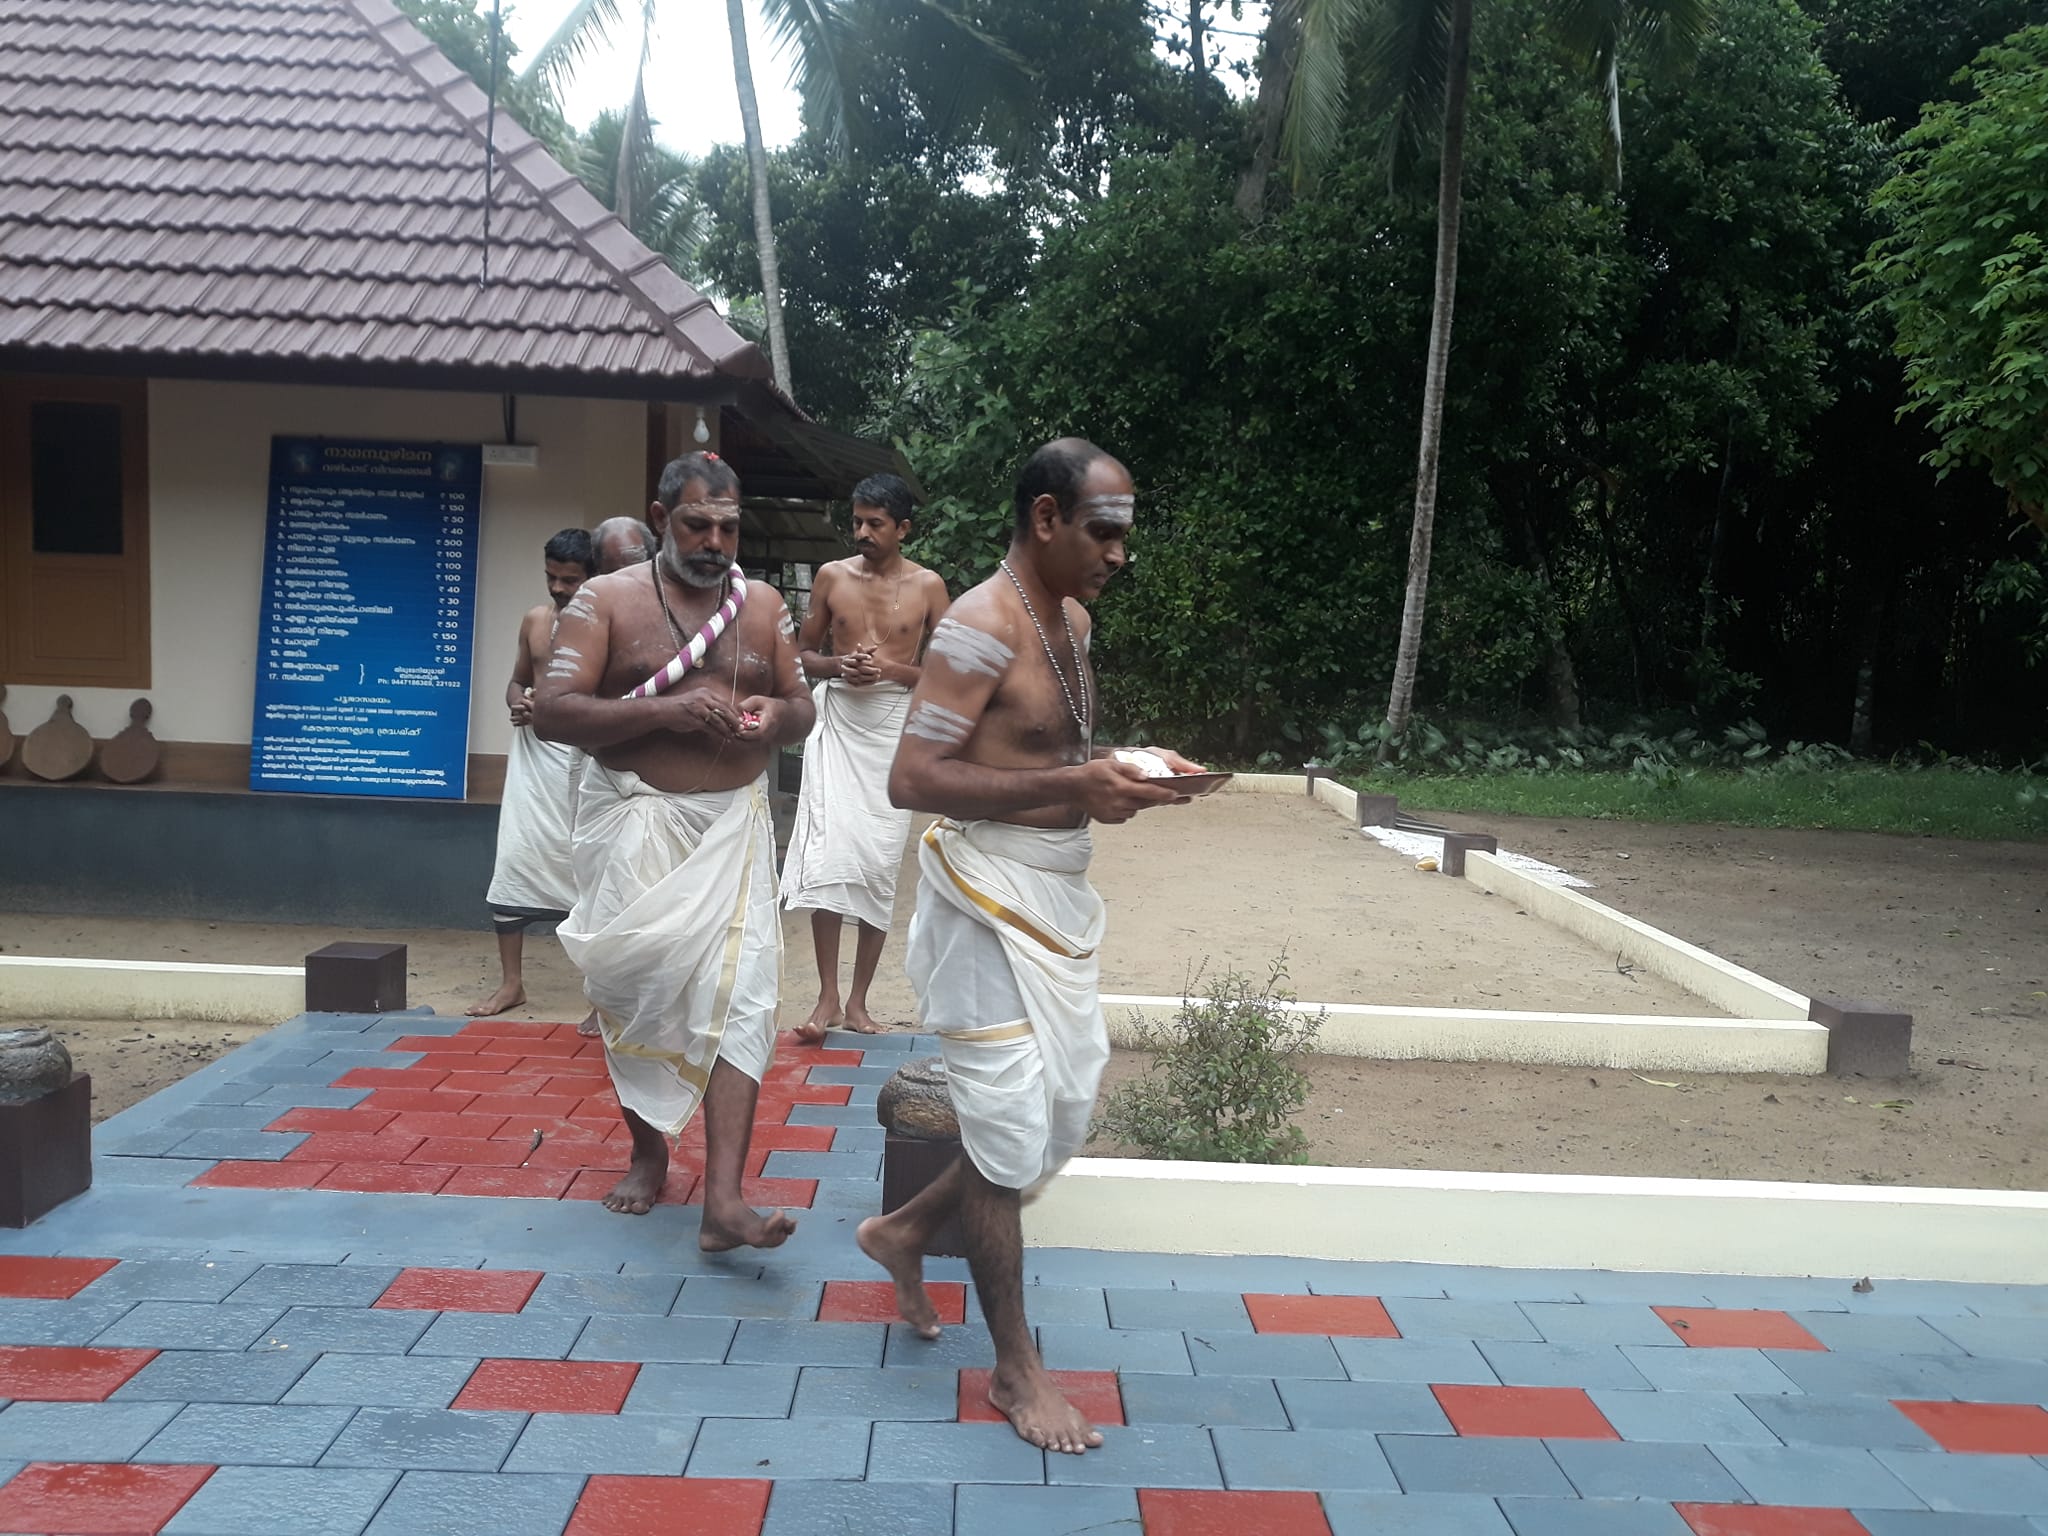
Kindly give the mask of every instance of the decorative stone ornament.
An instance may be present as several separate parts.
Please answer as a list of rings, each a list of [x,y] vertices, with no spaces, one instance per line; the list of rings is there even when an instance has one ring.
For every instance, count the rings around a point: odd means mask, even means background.
[[[934,1056],[915,1058],[900,1068],[879,1090],[876,1107],[877,1121],[894,1134],[934,1140],[957,1140],[960,1135],[958,1120],[951,1102],[943,1058]]]
[[[66,1047],[45,1028],[38,1026],[0,1030],[0,1103],[17,1104],[35,1100],[66,1086],[72,1081],[72,1062]]]

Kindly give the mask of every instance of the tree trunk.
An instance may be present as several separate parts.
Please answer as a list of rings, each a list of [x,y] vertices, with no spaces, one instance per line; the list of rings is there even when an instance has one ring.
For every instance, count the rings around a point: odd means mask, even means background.
[[[1254,224],[1263,217],[1268,183],[1278,160],[1287,104],[1300,43],[1300,0],[1274,0],[1264,36],[1258,92],[1252,119],[1252,157],[1240,176],[1234,202],[1239,215]]]
[[[1611,479],[1605,471],[1596,471],[1594,506],[1610,580],[1623,613],[1630,655],[1634,697],[1637,711],[1648,710],[1648,687],[1641,627],[1631,589],[1621,560],[1609,502]]]
[[[1706,572],[1702,588],[1699,644],[1703,653],[1714,645],[1720,612],[1719,592],[1724,581],[1729,537],[1734,469],[1734,449],[1731,423],[1724,448],[1724,463],[1717,490]]]
[[[1204,14],[1206,0],[1188,0],[1188,21],[1193,72],[1192,79],[1197,101],[1201,100],[1201,87],[1207,75],[1205,18]]]
[[[1502,501],[1503,509],[1513,531],[1523,564],[1532,573],[1542,594],[1544,657],[1548,717],[1554,726],[1573,728],[1582,725],[1582,701],[1573,658],[1566,642],[1563,617],[1543,544],[1525,501],[1519,495]]]
[[[1441,436],[1453,315],[1462,195],[1462,166],[1470,67],[1473,0],[1452,0],[1446,71],[1439,193],[1438,231],[1432,325],[1427,360],[1409,566],[1397,658],[1379,760],[1384,762],[1408,726],[1419,662],[1436,505]]]
[[[1889,594],[1885,584],[1873,583],[1862,619],[1857,650],[1858,662],[1848,746],[1851,752],[1866,756],[1871,749],[1874,732],[1875,673],[1884,637],[1884,618]]]
[[[751,68],[742,0],[727,0],[729,31],[751,183],[754,222],[774,382],[787,394],[791,392],[790,370],[768,180],[768,166]]]
[[[618,153],[613,169],[614,213],[630,230],[635,228],[634,190],[639,172],[637,150],[642,136],[646,107],[644,88],[644,53],[643,49],[643,74],[636,76],[635,88],[622,123]]]

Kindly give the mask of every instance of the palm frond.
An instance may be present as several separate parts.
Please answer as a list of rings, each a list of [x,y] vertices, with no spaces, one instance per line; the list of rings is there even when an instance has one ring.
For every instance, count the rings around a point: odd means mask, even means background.
[[[592,50],[604,46],[621,19],[620,0],[576,0],[568,14],[530,59],[518,78],[523,82],[536,82],[558,92]]]
[[[1006,111],[1029,96],[1036,84],[1037,74],[1017,51],[970,17],[940,0],[898,0],[925,66],[915,74],[924,114],[937,137],[953,141],[977,131],[1013,152],[1037,143],[1036,113]]]
[[[652,125],[647,109],[643,68],[636,73],[635,86],[623,120],[612,183],[616,198],[614,210],[629,229],[636,229],[640,210],[637,196],[645,175],[644,168],[654,148]]]
[[[847,143],[846,88],[843,65],[853,41],[841,0],[761,0],[761,13],[775,41],[776,52],[788,60],[791,80],[804,102],[805,113],[834,146],[843,149]]]
[[[1601,96],[1608,132],[1610,165],[1617,185],[1620,179],[1623,136],[1619,61],[1624,50],[1658,69],[1674,69],[1689,61],[1716,24],[1716,0],[1559,0],[1550,13],[1551,31],[1588,72]]]
[[[1302,0],[1299,45],[1282,131],[1281,151],[1297,190],[1308,183],[1319,166],[1335,153],[1341,138],[1348,94],[1349,66],[1347,45],[1372,13],[1390,0]]]

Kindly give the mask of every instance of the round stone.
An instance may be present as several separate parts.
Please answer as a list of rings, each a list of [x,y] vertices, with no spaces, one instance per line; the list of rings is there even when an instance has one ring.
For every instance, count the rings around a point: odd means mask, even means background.
[[[879,1090],[876,1108],[878,1122],[896,1134],[929,1139],[959,1139],[960,1129],[950,1098],[943,1057],[917,1057],[900,1068]]]
[[[72,1077],[72,1062],[66,1047],[44,1027],[26,1027],[0,1031],[0,1103],[21,1103],[36,1099],[69,1084]]]

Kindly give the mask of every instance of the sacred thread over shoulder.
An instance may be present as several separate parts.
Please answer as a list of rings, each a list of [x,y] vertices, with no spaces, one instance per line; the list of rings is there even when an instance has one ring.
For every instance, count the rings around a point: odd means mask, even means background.
[[[964,623],[949,615],[941,620],[934,629],[928,645],[928,654],[943,658],[955,670],[963,674],[991,677],[1001,677],[1014,657],[1012,650],[994,636]]]

